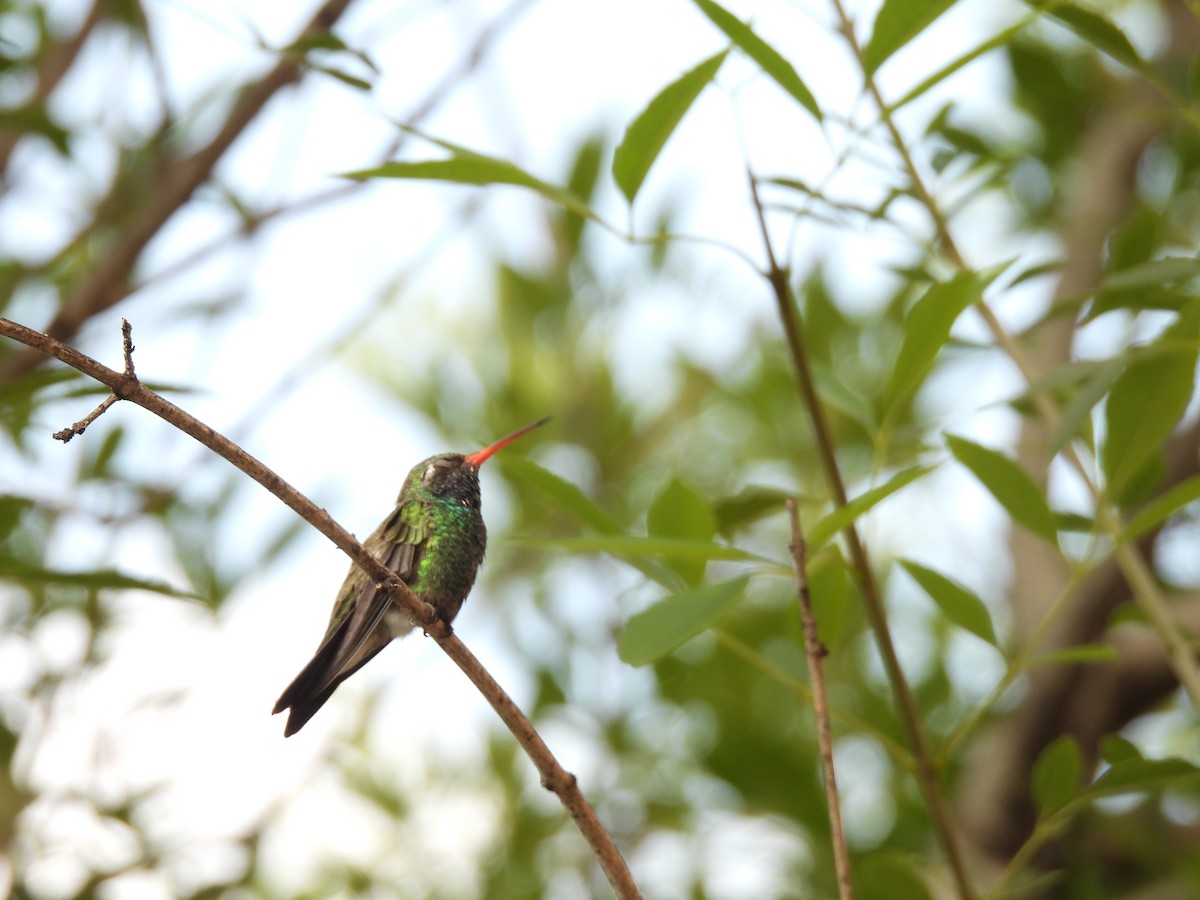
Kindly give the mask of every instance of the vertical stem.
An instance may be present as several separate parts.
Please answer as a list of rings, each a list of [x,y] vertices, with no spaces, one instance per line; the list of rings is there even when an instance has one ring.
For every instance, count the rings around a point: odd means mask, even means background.
[[[791,539],[789,544],[797,579],[798,597],[805,640],[805,653],[812,686],[812,695],[825,791],[839,892],[840,900],[853,900],[854,892],[849,857],[844,835],[834,763],[829,709],[821,660],[829,653],[819,640],[815,618],[813,614],[806,570],[806,546],[802,536],[796,502],[788,497],[787,506],[791,528]]]

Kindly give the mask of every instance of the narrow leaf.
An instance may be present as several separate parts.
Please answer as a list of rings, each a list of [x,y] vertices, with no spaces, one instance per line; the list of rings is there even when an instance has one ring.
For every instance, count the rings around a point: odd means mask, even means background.
[[[809,552],[814,553],[831,538],[888,497],[932,470],[930,466],[914,466],[899,472],[883,485],[867,491],[850,501],[844,506],[834,510],[814,524],[806,535]]]
[[[1042,753],[1034,766],[1032,782],[1033,795],[1041,818],[1045,818],[1065,805],[1075,795],[1082,769],[1082,758],[1078,744],[1073,736],[1064,734],[1051,743]]]
[[[1052,542],[1056,541],[1056,519],[1040,490],[1027,473],[1005,455],[960,437],[947,435],[946,442],[953,455],[980,481],[1015,521],[1034,533]]]
[[[1080,645],[1034,654],[1027,661],[1026,668],[1049,665],[1090,664],[1115,662],[1118,658],[1116,650],[1112,645],[1100,643]]]
[[[966,308],[979,299],[985,286],[984,280],[972,272],[963,272],[948,281],[933,284],[912,307],[905,318],[903,337],[891,380],[885,393],[887,408],[904,399],[921,385],[930,372],[937,354],[948,339],[952,325]]]
[[[873,24],[872,34],[863,52],[863,65],[867,76],[873,74],[886,59],[915,37],[954,4],[957,0],[885,0]]]
[[[729,51],[723,51],[701,63],[664,88],[631,123],[615,153],[613,163],[613,177],[631,205],[644,180],[670,136],[703,89],[716,75]]]
[[[736,495],[718,500],[714,508],[719,532],[726,535],[740,527],[771,513],[780,513],[785,509],[786,499],[791,496],[788,492],[773,488],[757,486],[749,486]]]
[[[1090,45],[1132,68],[1143,71],[1148,68],[1124,32],[1101,14],[1063,0],[1044,0],[1030,4],[1037,8],[1046,7],[1047,13],[1064,24]]]
[[[726,34],[729,39],[759,65],[767,75],[775,81],[814,116],[819,121],[823,118],[815,98],[792,66],[782,55],[755,33],[752,29],[713,0],[693,0],[696,4],[711,21]]]
[[[618,650],[622,660],[634,666],[644,665],[668,653],[689,639],[710,627],[738,603],[743,595],[748,579],[743,576],[726,581],[700,586],[664,598],[629,620],[619,639]]]
[[[433,143],[451,152],[450,158],[438,160],[393,161],[374,168],[344,173],[343,178],[360,181],[382,178],[414,180],[430,180],[469,185],[511,185],[530,189],[582,216],[593,221],[598,219],[585,202],[563,187],[545,182],[508,161],[478,153],[456,144],[422,135]]]
[[[1114,763],[1080,796],[1095,798],[1140,791],[1149,791],[1169,787],[1181,787],[1185,784],[1195,783],[1200,776],[1200,768],[1181,758],[1152,759],[1131,758]]]
[[[721,560],[762,564],[790,571],[783,563],[758,554],[729,545],[708,541],[658,537],[648,537],[620,534],[597,535],[551,538],[536,536],[513,536],[513,541],[526,545],[561,549],[573,553],[604,553],[623,558],[650,558],[659,557],[696,561]]]
[[[163,582],[135,577],[112,569],[71,572],[26,565],[10,558],[0,557],[0,578],[19,582],[82,587],[88,589],[114,589],[141,590],[179,598],[197,599],[197,594],[175,588]]]
[[[1152,458],[1172,431],[1185,410],[1193,389],[1197,359],[1195,342],[1200,325],[1200,305],[1193,304],[1181,313],[1177,321],[1154,342],[1155,348],[1162,351],[1133,360],[1115,383],[1105,406],[1106,431],[1101,458],[1108,496],[1119,501],[1123,490]]]
[[[1156,527],[1180,509],[1190,503],[1200,499],[1200,475],[1195,475],[1176,485],[1143,507],[1126,525],[1122,539],[1132,541]]]
[[[936,571],[909,560],[900,560],[901,565],[932,599],[950,622],[966,630],[992,645],[999,647],[988,608],[979,597],[960,583]]]

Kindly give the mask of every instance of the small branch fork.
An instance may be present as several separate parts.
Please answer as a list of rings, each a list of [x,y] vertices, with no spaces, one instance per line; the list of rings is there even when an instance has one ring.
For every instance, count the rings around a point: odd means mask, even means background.
[[[83,419],[66,428],[54,433],[52,437],[57,440],[67,443],[75,436],[83,434],[90,425],[121,398],[114,392],[102,401],[96,409]],[[126,379],[136,381],[136,377],[132,355],[135,348],[132,342],[132,331],[131,326],[127,319],[122,318],[123,349],[125,362],[124,375]]]
[[[57,359],[109,387],[114,393],[86,418],[54,436],[64,442],[82,431],[118,400],[127,400],[153,413],[215,452],[258,482],[329,539],[392,596],[431,635],[485,697],[537,767],[543,786],[557,795],[590,846],[619,900],[640,900],[641,894],[620,852],[579,787],[575,776],[562,767],[526,716],[468,648],[457,638],[450,626],[328,514],[256,458],[174,404],[142,385],[133,368],[131,326],[123,320],[125,372],[118,372],[44,334],[0,317],[0,334]]]
[[[845,840],[834,763],[830,718],[822,662],[828,651],[821,643],[812,607],[806,571],[806,545],[803,539],[796,502],[793,498],[788,498],[786,503],[791,529],[791,539],[788,544],[797,577],[798,598],[805,639],[805,651],[810,677],[825,791],[839,892],[840,900],[853,900],[854,892],[848,851]]]

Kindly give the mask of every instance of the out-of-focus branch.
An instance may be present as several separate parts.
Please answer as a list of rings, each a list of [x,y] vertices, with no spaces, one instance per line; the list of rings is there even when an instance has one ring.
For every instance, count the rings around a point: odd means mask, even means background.
[[[103,19],[106,0],[94,0],[79,28],[67,39],[53,44],[43,50],[42,57],[36,69],[35,82],[29,104],[36,107],[44,106],[50,95],[70,70],[84,45],[96,27]],[[0,130],[0,173],[6,172],[12,152],[21,136],[19,132]]]
[[[47,335],[58,340],[69,340],[90,317],[110,307],[125,295],[123,287],[141,253],[166,222],[187,202],[197,188],[207,180],[217,163],[234,142],[258,116],[272,97],[282,89],[299,81],[305,72],[303,62],[282,57],[265,76],[244,88],[215,136],[205,145],[187,156],[166,162],[159,168],[149,201],[124,224],[119,237],[104,253],[70,296],[64,298],[57,313],[45,329]],[[352,0],[326,0],[302,30],[297,39],[330,30],[346,10]],[[44,357],[40,353],[29,351],[12,357],[0,370],[0,382],[19,377],[36,367]]]
[[[127,372],[117,372],[46,335],[0,317],[0,334],[59,360],[109,387],[118,398],[141,406],[187,434],[257,481],[335,544],[412,615],[482,693],[534,763],[544,786],[558,797],[591,847],[618,897],[628,900],[641,896],[623,857],[578,785],[575,776],[560,765],[530,721],[448,625],[397,576],[372,555],[325,511],[316,505],[259,460],[177,406],[144,386],[132,371],[130,336],[126,330]]]

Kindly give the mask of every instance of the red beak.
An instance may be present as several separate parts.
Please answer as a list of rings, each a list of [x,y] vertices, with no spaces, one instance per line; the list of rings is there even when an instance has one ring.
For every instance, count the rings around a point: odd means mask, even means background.
[[[473,468],[477,469],[490,457],[513,441],[531,431],[545,424],[551,417],[547,416],[521,428],[513,433],[474,453],[464,457],[464,461]]]

